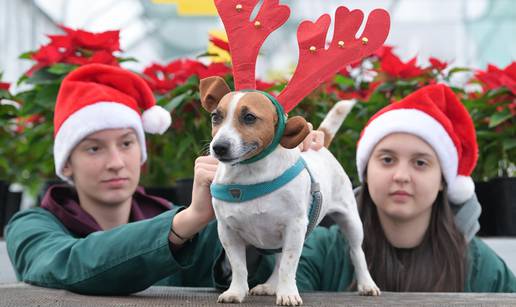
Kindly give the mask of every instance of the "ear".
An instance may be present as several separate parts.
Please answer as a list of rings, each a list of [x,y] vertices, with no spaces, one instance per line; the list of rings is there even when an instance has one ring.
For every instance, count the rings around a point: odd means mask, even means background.
[[[306,137],[310,132],[308,124],[304,118],[300,116],[294,116],[287,121],[283,136],[280,141],[280,144],[287,149],[291,149],[297,147]]]
[[[216,76],[205,78],[200,80],[199,86],[201,103],[204,109],[211,113],[215,109],[220,101],[226,94],[230,92],[230,89],[223,78]]]
[[[70,163],[69,158],[68,160],[63,167],[62,174],[67,177],[71,177],[73,174],[72,168]]]

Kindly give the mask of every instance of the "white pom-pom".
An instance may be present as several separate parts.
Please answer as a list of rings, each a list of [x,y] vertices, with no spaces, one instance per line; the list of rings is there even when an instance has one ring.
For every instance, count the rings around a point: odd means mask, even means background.
[[[144,111],[142,115],[142,122],[144,130],[149,133],[156,134],[163,134],[168,128],[172,122],[170,113],[163,108],[156,105]]]
[[[448,183],[448,196],[450,201],[455,204],[461,204],[473,196],[475,189],[474,183],[471,177],[467,176],[457,176],[453,182]]]

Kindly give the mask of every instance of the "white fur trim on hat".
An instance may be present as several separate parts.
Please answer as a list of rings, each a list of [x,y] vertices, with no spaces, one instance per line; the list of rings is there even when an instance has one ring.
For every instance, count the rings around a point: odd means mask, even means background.
[[[141,148],[141,159],[142,165],[147,159],[145,138],[140,115],[135,111],[126,105],[116,102],[98,102],[93,104],[86,106],[75,112],[64,121],[55,137],[54,144],[54,159],[56,174],[62,179],[70,183],[71,179],[63,175],[63,168],[72,150],[87,136],[98,131],[106,129],[133,128],[136,134]]]
[[[170,113],[163,108],[159,106],[155,105],[148,109],[143,112],[142,117],[143,127],[146,132],[154,134],[163,134],[168,128],[171,124],[171,117]]]
[[[467,201],[474,194],[475,190],[475,186],[473,181],[471,177],[467,176],[457,176],[452,182],[448,181],[448,194],[449,200],[453,203],[457,204],[461,204]]]
[[[440,162],[443,175],[450,189],[448,195],[451,199],[456,188],[455,181],[457,177],[458,163],[458,154],[455,145],[447,132],[439,122],[431,116],[424,112],[416,109],[395,109],[382,114],[369,123],[366,127],[362,136],[358,144],[357,153],[357,169],[360,181],[363,181],[364,172],[371,154],[375,146],[386,136],[393,133],[409,133],[418,136],[430,145],[436,153]],[[459,191],[469,192],[470,188],[467,188]],[[458,192],[461,197],[462,193]]]

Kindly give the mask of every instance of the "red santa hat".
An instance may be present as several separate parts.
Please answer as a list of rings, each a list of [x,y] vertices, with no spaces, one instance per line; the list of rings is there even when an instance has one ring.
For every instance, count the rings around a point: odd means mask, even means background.
[[[100,64],[90,64],[78,68],[65,77],[59,90],[54,113],[54,158],[56,173],[60,178],[70,182],[70,179],[63,175],[62,170],[72,150],[85,137],[95,132],[106,129],[129,128],[134,129],[140,144],[142,165],[147,159],[144,132],[163,134],[171,124],[170,113],[155,104],[155,99],[151,90],[144,80],[136,74],[118,67]],[[144,110],[142,115],[140,110]]]
[[[435,151],[439,159],[444,177],[447,183],[449,200],[455,203],[462,203],[471,197],[474,193],[474,183],[470,176],[476,164],[478,157],[478,150],[474,125],[468,112],[450,88],[442,84],[437,84],[424,87],[401,100],[382,109],[371,118],[362,132],[357,147],[356,162],[360,180],[363,181],[364,173],[370,156],[377,143],[389,134],[402,132],[416,135],[428,143]]]

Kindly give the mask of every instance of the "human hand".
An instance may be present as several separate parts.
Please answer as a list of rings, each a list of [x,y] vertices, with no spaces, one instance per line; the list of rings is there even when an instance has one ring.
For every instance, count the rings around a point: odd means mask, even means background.
[[[190,206],[193,210],[193,212],[200,220],[209,222],[214,217],[214,213],[212,203],[212,198],[210,190],[210,186],[214,178],[218,165],[219,161],[215,158],[211,156],[202,156],[195,159],[194,174],[194,178],[192,194],[192,201]]]
[[[307,151],[310,149],[317,151],[324,147],[324,133],[321,131],[316,130],[314,131],[311,123],[308,123],[310,129],[310,133],[308,135],[298,147],[299,147],[301,151]]]
[[[203,156],[196,159],[194,169],[194,178],[192,194],[192,201],[189,207],[176,214],[173,220],[173,226],[174,232],[170,231],[169,240],[174,244],[179,245],[183,244],[186,239],[192,237],[209,223],[215,217],[212,205],[212,197],[210,191],[210,186],[214,178],[218,165],[218,160],[210,156]]]

